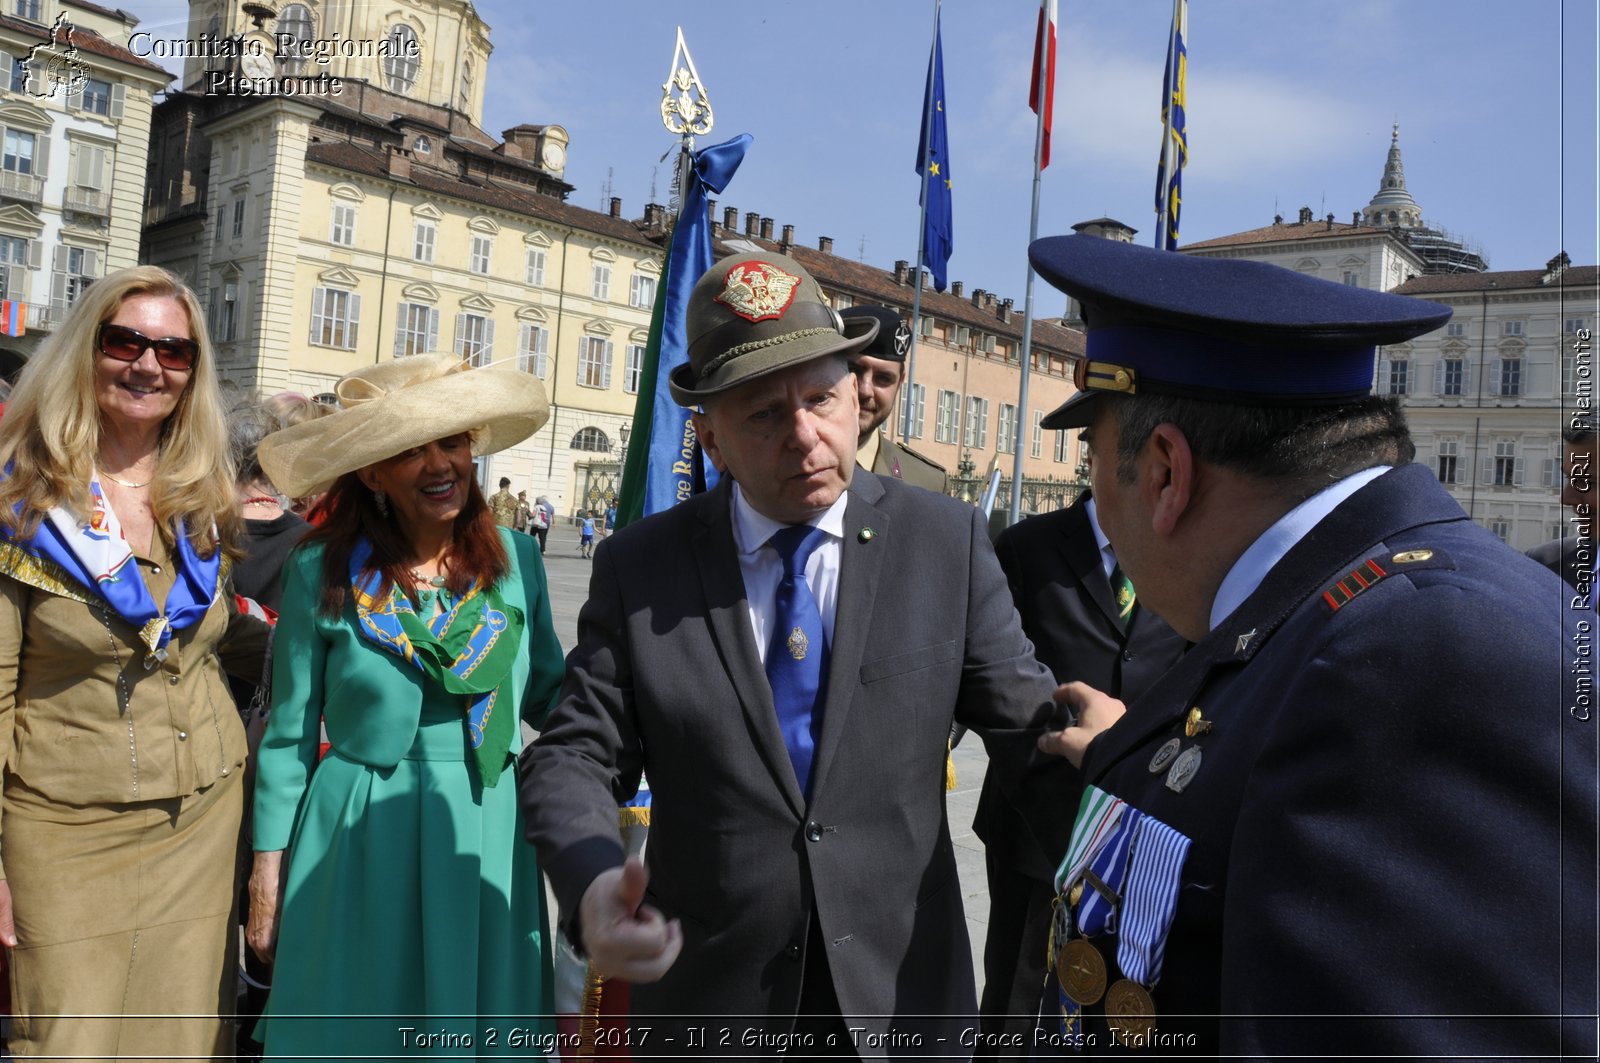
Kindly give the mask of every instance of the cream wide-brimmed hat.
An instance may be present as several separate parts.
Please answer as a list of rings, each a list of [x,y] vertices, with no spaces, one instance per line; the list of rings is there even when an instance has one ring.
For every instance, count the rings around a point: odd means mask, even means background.
[[[540,380],[518,369],[494,367],[475,368],[455,355],[435,354],[400,358],[346,374],[333,388],[340,406],[333,414],[274,432],[261,442],[258,453],[261,466],[278,490],[293,498],[324,492],[340,476],[394,456],[410,448],[464,432],[473,433],[473,454],[479,456],[501,451],[528,438],[549,420],[549,405]]]

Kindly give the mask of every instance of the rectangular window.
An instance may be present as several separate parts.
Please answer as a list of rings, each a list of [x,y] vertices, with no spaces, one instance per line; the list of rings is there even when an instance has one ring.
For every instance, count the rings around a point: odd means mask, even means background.
[[[1000,405],[997,429],[997,452],[1004,454],[1015,454],[1015,438],[1017,424],[1016,417],[1017,407],[1013,404],[1005,403]]]
[[[526,253],[525,272],[525,283],[529,286],[541,287],[545,284],[546,253],[543,249],[535,248],[529,248]]]
[[[1523,334],[1523,322],[1511,320],[1507,320],[1502,323],[1502,335],[1507,337],[1520,336]]]
[[[490,271],[492,248],[492,238],[486,235],[474,234],[471,238],[469,260],[469,270],[476,274],[487,275]]]
[[[356,208],[354,204],[337,202],[333,204],[330,227],[330,239],[332,243],[348,246],[353,245],[356,219]]]
[[[580,340],[578,371],[578,385],[586,387],[608,389],[611,381],[611,358],[613,347],[611,342],[600,337],[588,336]]]
[[[1515,471],[1516,462],[1514,441],[1496,441],[1493,461],[1492,484],[1496,486],[1513,486],[1515,482]]]
[[[988,399],[969,396],[967,402],[966,415],[963,432],[963,443],[967,448],[981,450],[986,447]]]
[[[1565,333],[1571,335],[1576,335],[1588,329],[1588,319],[1584,318],[1571,318],[1566,320],[1565,325]]]
[[[416,221],[414,228],[414,246],[413,257],[417,262],[432,263],[434,259],[436,236],[436,227],[432,221]]]
[[[1388,386],[1387,394],[1394,396],[1405,396],[1408,392],[1409,361],[1403,359],[1393,360],[1389,363]]]
[[[1437,472],[1440,483],[1446,485],[1453,485],[1457,483],[1458,442],[1452,440],[1441,440],[1438,445]]]
[[[525,323],[520,328],[518,357],[520,369],[543,379],[548,371],[548,347],[549,333],[547,329],[541,326]]]
[[[1347,270],[1343,272],[1343,283],[1347,286],[1360,287],[1360,279],[1357,272]]]
[[[29,262],[29,254],[28,241],[20,237],[0,235],[0,265],[12,265],[27,266]]]
[[[70,307],[83,292],[93,283],[95,276],[94,252],[81,248],[65,248],[65,276],[62,281],[62,305]]]
[[[936,409],[935,442],[942,443],[954,443],[958,440],[960,415],[959,402],[959,395],[955,392],[941,389],[937,394]]]
[[[422,304],[410,303],[399,303],[397,310],[397,326],[395,350],[395,357],[406,357],[438,351],[438,330],[440,315],[436,308]]]
[[[1499,395],[1503,397],[1516,397],[1521,395],[1522,371],[1522,358],[1502,358],[1500,364]]]
[[[480,314],[463,312],[457,316],[454,352],[477,368],[487,364],[493,359],[493,342],[494,322],[489,318]]]
[[[8,86],[13,93],[22,93],[26,91],[31,66],[24,55],[10,55],[10,78]]]
[[[1509,522],[1501,519],[1496,519],[1489,522],[1489,530],[1503,542],[1508,542],[1509,536]]]
[[[41,6],[42,0],[15,0],[14,12],[20,18],[35,22],[41,22]]]
[[[1030,456],[1037,459],[1042,456],[1042,440],[1043,436],[1042,421],[1045,411],[1037,410],[1032,413],[1032,430]]]
[[[227,282],[222,286],[221,301],[221,311],[218,329],[219,333],[218,338],[223,341],[232,341],[237,339],[239,316],[238,286],[236,282]]]
[[[631,277],[629,306],[648,309],[653,307],[655,301],[657,286],[656,278],[640,274],[636,274]]]
[[[313,300],[310,342],[315,345],[352,350],[357,346],[360,299],[359,294],[336,289],[318,288],[313,291]]]
[[[108,82],[93,78],[87,78],[83,85],[81,99],[82,109],[103,116],[109,115],[111,98],[111,86]]]
[[[1067,432],[1059,429],[1055,434],[1053,460],[1057,463],[1068,463],[1070,459],[1070,440]]]
[[[7,129],[4,134],[3,151],[0,155],[0,165],[7,171],[20,174],[32,174],[34,170],[34,160],[36,139],[35,134],[11,129]]]
[[[611,265],[604,263],[594,263],[592,271],[592,298],[603,301],[609,299],[609,288],[611,273]]]
[[[1461,338],[1466,336],[1466,327],[1465,323],[1452,322],[1446,326],[1446,336],[1454,338]]]
[[[896,424],[897,428],[905,425],[906,410],[909,403],[911,415],[911,422],[906,438],[922,438],[924,431],[925,405],[926,386],[919,384],[911,384],[902,389],[900,397]]]
[[[232,207],[232,215],[231,236],[238,239],[243,236],[246,208],[246,202],[242,197],[234,201]]]
[[[223,238],[226,226],[226,206],[219,206],[217,209],[215,226],[214,231],[214,244],[220,244]]]
[[[630,344],[625,349],[624,377],[623,388],[627,394],[638,394],[646,346],[639,344]]]
[[[1445,396],[1461,396],[1464,392],[1464,360],[1459,358],[1446,358],[1442,364],[1442,381],[1440,393]]]

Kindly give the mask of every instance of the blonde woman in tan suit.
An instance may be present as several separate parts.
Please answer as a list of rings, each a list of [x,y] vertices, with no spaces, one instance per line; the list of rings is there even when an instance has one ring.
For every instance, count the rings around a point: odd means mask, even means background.
[[[224,1056],[231,1052],[225,1021],[234,1001],[234,874],[242,802],[245,734],[222,674],[223,663],[242,675],[260,675],[266,626],[238,615],[227,592],[228,561],[239,527],[216,369],[194,293],[164,269],[139,267],[109,275],[88,289],[26,367],[0,426],[0,754],[6,759],[0,822],[0,941],[12,948],[13,1050],[18,1056]]]

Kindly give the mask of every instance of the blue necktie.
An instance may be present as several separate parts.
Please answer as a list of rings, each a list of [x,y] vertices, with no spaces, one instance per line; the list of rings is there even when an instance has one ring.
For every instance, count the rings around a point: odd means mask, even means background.
[[[806,565],[813,551],[825,541],[826,533],[810,525],[793,525],[776,532],[767,542],[776,550],[785,569],[775,595],[771,637],[764,663],[781,732],[801,790],[808,793],[825,676],[827,649],[820,611],[806,580]]]

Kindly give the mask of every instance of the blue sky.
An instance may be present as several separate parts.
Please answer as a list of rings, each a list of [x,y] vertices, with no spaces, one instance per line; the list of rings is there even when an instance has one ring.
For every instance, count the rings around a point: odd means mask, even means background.
[[[1268,225],[1276,211],[1292,219],[1302,205],[1345,222],[1377,191],[1393,123],[1398,121],[1409,188],[1430,222],[1479,244],[1494,269],[1535,269],[1564,247],[1577,264],[1600,260],[1597,226],[1597,4],[1590,0],[1193,0],[1189,36],[1189,166],[1184,176],[1183,243]],[[485,124],[494,134],[519,123],[560,123],[572,136],[567,172],[574,203],[599,209],[608,186],[630,217],[669,195],[672,138],[660,124],[658,108],[679,24],[712,100],[717,123],[702,145],[749,132],[755,145],[720,202],[794,225],[801,244],[833,236],[835,252],[883,267],[916,256],[918,179],[913,169],[934,0],[811,0],[798,4],[537,0],[481,0],[476,8],[493,29]],[[1061,0],[1054,150],[1042,184],[1040,234],[1067,232],[1074,222],[1110,214],[1151,237],[1161,71],[1171,10],[1170,0]],[[956,237],[949,277],[1023,301],[1034,119],[1026,103],[1037,4],[1030,0],[945,0],[942,17]],[[184,5],[125,0],[152,31]],[[1059,297],[1040,286],[1039,312],[1059,313]]]

